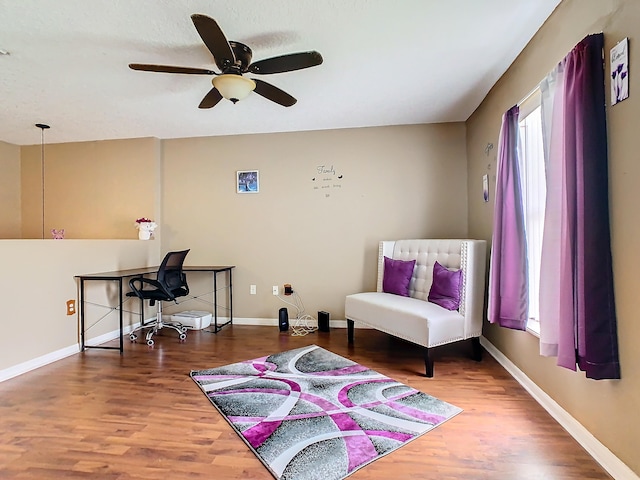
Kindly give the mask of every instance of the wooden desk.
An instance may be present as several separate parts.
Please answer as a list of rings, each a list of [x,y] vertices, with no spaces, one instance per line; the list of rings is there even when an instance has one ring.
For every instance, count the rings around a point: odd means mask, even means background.
[[[124,346],[123,333],[123,280],[158,273],[159,266],[79,275],[74,276],[80,281],[80,346],[82,352],[87,348],[114,349],[123,353]],[[85,344],[85,281],[114,281],[118,283],[119,313],[119,346],[115,347]],[[233,294],[232,271],[236,266],[183,266],[183,272],[213,272],[213,333],[217,333],[221,328],[233,322]],[[218,325],[218,285],[217,278],[218,274],[228,272],[228,284],[224,287],[228,289],[228,296],[229,320],[222,324]]]

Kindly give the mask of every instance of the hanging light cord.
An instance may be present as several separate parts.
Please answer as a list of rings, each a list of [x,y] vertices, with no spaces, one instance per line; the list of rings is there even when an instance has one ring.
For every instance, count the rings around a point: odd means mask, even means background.
[[[50,128],[50,126],[45,124],[38,123],[34,125],[41,129],[41,176],[42,198],[42,239],[46,238],[45,237],[45,173],[44,150],[44,130]]]

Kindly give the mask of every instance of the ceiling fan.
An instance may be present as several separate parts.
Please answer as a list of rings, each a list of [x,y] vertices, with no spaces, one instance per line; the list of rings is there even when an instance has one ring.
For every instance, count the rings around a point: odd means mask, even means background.
[[[273,57],[251,63],[253,51],[247,46],[237,41],[228,41],[215,20],[203,14],[192,14],[191,19],[202,40],[211,53],[220,72],[202,68],[132,63],[128,66],[134,70],[167,73],[213,75],[212,83],[213,87],[200,102],[199,109],[213,108],[224,97],[234,103],[246,97],[253,91],[267,99],[286,107],[294,105],[297,101],[294,97],[265,81],[247,78],[242,75],[248,73],[260,75],[281,73],[303,69],[319,65],[324,61],[321,54],[316,51],[300,52]]]

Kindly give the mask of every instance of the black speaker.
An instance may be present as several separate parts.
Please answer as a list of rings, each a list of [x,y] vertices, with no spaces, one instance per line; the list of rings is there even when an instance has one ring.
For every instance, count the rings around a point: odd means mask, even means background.
[[[288,315],[288,311],[286,307],[282,307],[279,311],[279,329],[281,332],[288,331],[289,327]]]
[[[328,312],[324,311],[319,311],[318,314],[318,327],[319,331],[324,332],[329,332],[330,330],[330,315]]]

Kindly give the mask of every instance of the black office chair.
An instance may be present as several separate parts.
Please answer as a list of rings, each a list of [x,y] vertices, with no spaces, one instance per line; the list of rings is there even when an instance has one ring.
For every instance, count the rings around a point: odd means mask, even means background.
[[[128,282],[132,291],[126,294],[131,297],[138,297],[141,301],[150,300],[150,306],[158,305],[156,319],[146,323],[141,317],[141,325],[130,333],[131,342],[137,339],[136,331],[149,329],[146,335],[146,343],[150,346],[155,345],[152,336],[161,329],[167,327],[178,331],[180,340],[185,340],[187,328],[177,322],[165,322],[162,318],[162,301],[173,301],[177,303],[176,298],[188,295],[189,289],[183,269],[183,263],[189,250],[168,252],[160,265],[156,280],[142,277],[133,278]],[[147,285],[151,287],[144,289]]]

